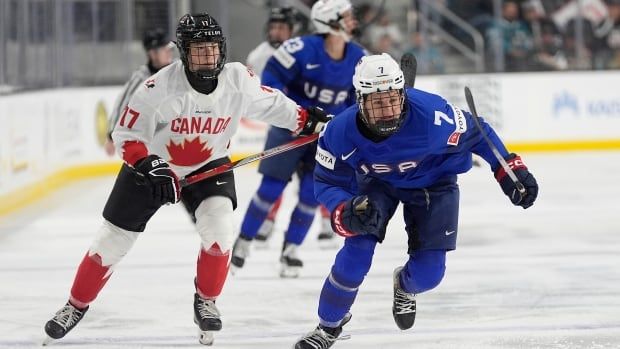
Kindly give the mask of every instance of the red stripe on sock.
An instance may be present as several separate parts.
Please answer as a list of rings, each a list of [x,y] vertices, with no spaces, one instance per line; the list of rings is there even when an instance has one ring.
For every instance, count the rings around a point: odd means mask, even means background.
[[[229,259],[230,251],[222,252],[218,244],[214,243],[208,250],[201,249],[197,262],[197,272],[196,285],[198,294],[202,297],[208,299],[216,299],[221,293],[228,274],[229,264]]]
[[[102,266],[101,258],[97,253],[91,256],[87,253],[84,257],[78,268],[71,290],[71,303],[78,308],[84,308],[95,299],[108,280],[111,274],[106,275],[111,267],[106,267]]]

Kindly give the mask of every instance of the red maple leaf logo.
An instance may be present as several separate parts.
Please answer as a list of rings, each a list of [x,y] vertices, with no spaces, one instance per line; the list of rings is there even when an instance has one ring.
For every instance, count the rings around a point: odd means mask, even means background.
[[[188,142],[185,138],[182,143],[178,144],[174,143],[172,139],[166,147],[170,156],[170,163],[180,166],[190,166],[204,162],[211,157],[213,148],[206,147],[207,143],[206,140],[203,144],[200,140],[200,137],[196,137]]]

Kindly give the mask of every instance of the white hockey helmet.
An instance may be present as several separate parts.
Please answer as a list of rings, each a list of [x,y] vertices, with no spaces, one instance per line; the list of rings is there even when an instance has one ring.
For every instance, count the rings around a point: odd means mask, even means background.
[[[390,136],[399,130],[406,116],[404,86],[404,75],[398,63],[387,52],[380,55],[363,56],[356,66],[353,78],[353,83],[356,93],[357,102],[362,120],[373,133],[379,136]],[[376,92],[378,97],[371,101],[369,109],[366,104],[367,97]],[[399,97],[397,101],[393,101],[395,97]],[[395,110],[396,114],[390,114]],[[385,92],[395,91],[390,93]]]
[[[340,35],[344,37],[346,41],[350,41],[350,36],[344,31],[343,15],[345,12],[352,9],[352,3],[348,0],[319,0],[312,6],[311,13],[311,19],[315,28],[315,32],[319,34],[329,34]]]

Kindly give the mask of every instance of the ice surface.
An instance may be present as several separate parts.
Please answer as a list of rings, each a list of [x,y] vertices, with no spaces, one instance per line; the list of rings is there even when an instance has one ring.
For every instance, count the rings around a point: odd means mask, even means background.
[[[509,204],[485,164],[460,177],[461,209],[457,251],[449,252],[446,276],[439,287],[419,296],[416,326],[410,331],[398,331],[391,315],[391,271],[406,260],[406,237],[400,209],[389,226],[386,241],[376,249],[373,265],[352,308],[353,320],[344,328],[353,338],[335,343],[334,348],[620,348],[620,152],[562,154],[524,154],[524,159],[541,184],[539,201],[528,211]],[[55,346],[71,348],[144,348],[199,347],[192,312],[193,282],[199,239],[181,206],[170,206],[158,212],[132,250],[122,262],[79,326]],[[0,348],[38,348],[44,336],[43,325],[65,302],[77,267],[101,222],[100,213],[114,178],[105,178],[81,182],[63,190],[26,211],[0,220]],[[214,348],[291,348],[296,339],[316,326],[316,310],[320,290],[337,250],[320,250],[316,241],[318,222],[314,224],[300,253],[306,265],[300,278],[284,280],[278,277],[278,258],[283,229],[294,202],[295,188],[289,188],[269,250],[254,250],[241,274],[229,278],[218,304],[223,316],[224,329],[215,338]],[[255,166],[237,170],[237,188],[240,206],[234,215],[237,227],[259,180]]]

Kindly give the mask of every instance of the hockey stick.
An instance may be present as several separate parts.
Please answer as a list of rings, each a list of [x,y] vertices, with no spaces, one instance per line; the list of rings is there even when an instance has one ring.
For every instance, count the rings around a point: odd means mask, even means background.
[[[294,140],[276,147],[265,150],[262,152],[248,156],[239,160],[221,165],[209,170],[179,180],[179,184],[184,187],[205,179],[230,171],[238,167],[257,161],[271,157],[313,142],[319,138],[319,133],[297,138]]]
[[[489,146],[495,156],[503,168],[510,178],[514,183],[522,198],[527,194],[523,184],[519,181],[514,172],[509,166],[497,148],[488,137],[480,124],[479,117],[476,110],[472,94],[469,88],[467,85],[464,89],[467,104],[473,117],[474,122],[476,126]]]
[[[412,88],[414,87],[417,71],[417,61],[414,55],[410,53],[406,53],[401,57],[400,66],[404,76],[404,83],[407,88]]]

